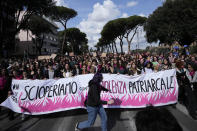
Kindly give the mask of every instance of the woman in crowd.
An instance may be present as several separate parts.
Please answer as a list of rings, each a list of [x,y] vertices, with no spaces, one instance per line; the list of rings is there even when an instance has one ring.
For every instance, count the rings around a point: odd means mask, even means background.
[[[30,65],[30,70],[29,71],[31,80],[32,79],[36,79],[36,72],[34,64],[32,62],[32,65]]]
[[[110,73],[110,75],[113,71],[113,69],[111,65],[110,64],[110,63],[106,64],[105,65],[104,70],[106,70],[102,73]]]
[[[191,85],[195,95],[197,101],[197,64],[195,63],[189,63],[188,66],[188,75],[187,75],[189,80],[191,81],[189,82],[193,85]]]
[[[153,62],[147,62],[145,66],[142,70],[142,74],[152,73],[153,72],[152,63]]]
[[[178,94],[179,98],[178,99],[180,103],[184,103],[185,97],[185,87],[188,86],[189,82],[187,78],[186,80],[186,71],[187,71],[185,67],[184,69],[184,62],[183,62],[179,60],[179,61],[176,62],[176,71],[177,79],[179,86],[179,96]]]
[[[36,76],[35,74],[36,79],[44,79],[43,73],[42,72],[40,68],[38,68],[36,72]]]
[[[71,71],[70,67],[68,63],[66,63],[64,69],[62,70],[62,74],[64,78],[71,77],[72,75],[72,69]]]
[[[195,89],[195,86],[197,85],[195,85],[197,81],[197,73],[196,69],[197,65],[194,63],[189,63],[188,65],[188,69],[187,76],[189,80],[193,85],[193,89]]]
[[[112,64],[114,68],[114,70],[118,70],[115,68],[119,68],[116,66],[118,66],[118,62],[116,57],[114,60],[113,58],[113,63]]]
[[[87,69],[88,73],[92,73],[93,67],[92,66],[92,62],[88,62]]]
[[[97,72],[98,71],[97,62],[95,59],[92,61],[92,67],[93,67],[95,72]]]
[[[190,77],[189,74],[188,70],[185,68],[184,67],[184,62],[182,61],[177,61],[176,65],[177,69],[176,67],[177,74],[176,72],[177,76],[177,78],[179,85],[179,102],[185,105],[187,108],[190,115],[193,119],[197,119],[196,112],[196,105],[197,104],[193,105],[195,102],[195,96],[193,95],[192,88],[189,78]]]
[[[78,63],[75,63],[74,68],[73,67],[72,72],[73,76],[76,76],[81,74],[82,72],[82,71],[79,66]]]
[[[18,70],[13,70],[12,74],[13,78],[13,79],[20,80],[22,79],[22,75],[20,74]]]
[[[155,65],[159,64],[156,56],[154,56],[153,59],[152,64]]]
[[[143,67],[144,69],[145,62],[144,64],[144,59],[142,58],[140,59],[138,59],[137,62],[137,66],[140,71],[141,71],[140,74],[141,74]]]
[[[135,63],[132,63],[132,64],[128,71],[128,75],[132,75],[133,76],[141,74],[140,73],[140,71],[137,67]]]
[[[192,56],[191,59],[192,62],[196,64],[197,64],[197,60],[195,56]]]
[[[85,64],[82,66],[82,74],[88,74],[87,68]]]
[[[168,59],[166,58],[165,57],[163,64],[163,68],[164,70],[168,70],[172,68],[170,63]]]
[[[158,60],[159,71],[162,71],[164,67],[163,60],[161,59]]]
[[[159,63],[155,63],[153,66],[153,72],[156,73],[159,71]]]
[[[127,72],[124,64],[122,60],[119,60],[117,64],[117,66],[118,67],[114,68],[114,72],[112,73],[119,74],[126,74]]]
[[[186,73],[187,78],[188,78],[190,83],[190,87],[188,89],[187,87],[186,94],[187,99],[186,103],[188,108],[188,110],[191,116],[195,119],[197,119],[197,104],[196,93],[196,89],[197,75],[197,71],[195,70],[196,64],[194,63],[189,63],[188,65],[188,69]]]
[[[29,79],[27,72],[24,70],[22,74],[22,79],[25,80]]]
[[[54,79],[54,76],[55,72],[53,68],[51,62],[48,66],[48,68],[45,72],[45,78],[52,79]]]
[[[104,63],[103,61],[102,66],[101,68],[98,68],[98,71],[102,73],[112,73],[110,68],[110,64],[107,64],[105,61]]]

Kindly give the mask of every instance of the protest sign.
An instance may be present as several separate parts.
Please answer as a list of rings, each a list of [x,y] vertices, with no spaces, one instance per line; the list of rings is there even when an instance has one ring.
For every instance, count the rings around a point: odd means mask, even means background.
[[[96,51],[95,53],[94,51],[93,56],[96,57],[97,55]]]
[[[58,54],[51,54],[50,58],[53,59],[55,59],[57,55]]]
[[[48,55],[45,56],[38,56],[38,60],[50,59],[52,57]]]
[[[74,56],[74,52],[70,52],[69,55],[70,56]]]
[[[102,57],[106,57],[107,54],[106,53],[102,53],[101,56]]]

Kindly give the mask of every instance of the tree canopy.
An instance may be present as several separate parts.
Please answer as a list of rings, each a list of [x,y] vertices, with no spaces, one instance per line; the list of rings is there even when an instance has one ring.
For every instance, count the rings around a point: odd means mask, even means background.
[[[149,16],[145,26],[146,35],[148,43],[149,42],[156,42],[160,41],[162,43],[166,43],[170,44],[176,41],[181,45],[185,45],[185,44],[189,45],[197,39],[197,5],[197,1],[195,0],[166,0],[162,6],[158,8]]]
[[[83,52],[87,52],[88,50],[88,39],[86,38],[86,34],[82,32],[77,28],[69,28],[65,30],[60,33],[60,35],[61,37],[65,35],[66,36],[65,38],[67,43],[66,46],[63,47],[65,47],[64,50],[66,49],[66,51],[70,52],[74,52],[76,54],[81,54]]]
[[[33,41],[36,45],[36,52],[38,51],[40,55],[41,53],[41,49],[43,45],[44,35],[46,33],[53,33],[51,22],[50,24],[48,21],[41,17],[36,15],[32,15],[34,16],[31,16],[28,22],[24,27],[24,29],[29,30],[31,31],[34,36],[35,34],[35,38],[32,39],[35,41]]]
[[[77,12],[73,9],[62,6],[53,6],[55,7],[51,8],[50,15],[52,19],[60,23],[64,26],[65,30],[67,28],[66,25],[69,19],[70,20],[72,18],[74,18],[77,14]]]
[[[48,12],[49,8],[53,7],[55,4],[54,0],[4,0],[0,2],[0,16],[1,26],[5,26],[9,25],[6,30],[4,27],[4,29],[1,33],[2,35],[5,31],[5,35],[2,36],[0,41],[4,44],[2,44],[0,45],[0,49],[2,49],[1,45],[2,46],[3,45],[10,51],[14,51],[16,43],[16,35],[21,31],[19,30],[24,29],[24,27],[27,23],[32,15],[40,15],[40,16],[44,15]]]
[[[133,39],[136,33],[139,26],[143,26],[143,25],[146,21],[146,17],[143,17],[134,15],[127,18],[120,18],[113,20],[112,20],[105,24],[102,31],[101,32],[101,38],[98,43],[97,47],[102,46],[109,46],[109,48],[112,48],[113,53],[115,47],[117,53],[116,40],[117,39],[119,39],[120,43],[119,42],[122,54],[123,52],[123,40],[125,37],[128,43],[128,52],[130,52],[130,46]],[[133,31],[133,35],[132,35],[131,35],[132,31]],[[130,39],[130,34],[131,36],[131,38]]]
[[[57,22],[59,22],[64,28],[65,31],[67,29],[67,25],[66,27],[68,20],[69,20],[77,15],[77,12],[73,9],[62,6],[56,6],[52,8],[51,7],[50,14],[49,12],[51,18]],[[62,55],[64,52],[64,46],[66,42],[65,43],[66,38],[64,37],[66,37],[66,33],[65,32],[63,38],[62,42],[61,51]]]
[[[23,26],[24,28],[23,24],[26,24],[31,16],[34,15],[39,15],[41,16],[47,14],[49,9],[53,7],[55,4],[54,0],[7,0],[8,4],[14,8],[12,9],[15,9],[16,14],[15,16],[16,34],[20,31]]]
[[[32,34],[36,35],[38,37],[44,33],[53,33],[52,29],[51,28],[52,25],[46,20],[43,18],[39,16],[34,16],[36,15],[32,16],[31,16],[26,26],[26,28],[32,32]]]

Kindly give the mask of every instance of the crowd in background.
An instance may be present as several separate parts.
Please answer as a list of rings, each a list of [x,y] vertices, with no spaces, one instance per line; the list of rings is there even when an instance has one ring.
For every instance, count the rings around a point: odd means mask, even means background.
[[[10,87],[12,78],[17,80],[26,79],[56,79],[91,73],[96,73],[98,70],[102,73],[120,74],[131,75],[137,75],[166,70],[171,69],[177,69],[177,79],[180,87],[179,92],[179,102],[185,105],[188,109],[191,116],[195,119],[197,118],[196,113],[197,107],[194,106],[197,105],[197,85],[196,87],[197,79],[197,56],[195,55],[174,53],[174,52],[166,54],[151,54],[149,52],[145,53],[136,53],[128,55],[129,54],[108,54],[104,57],[98,54],[94,55],[89,54],[77,56],[58,56],[54,59],[50,59],[38,60],[37,58],[33,59],[17,59],[15,58],[2,60],[0,66],[0,98],[1,103],[7,96],[11,94]]]

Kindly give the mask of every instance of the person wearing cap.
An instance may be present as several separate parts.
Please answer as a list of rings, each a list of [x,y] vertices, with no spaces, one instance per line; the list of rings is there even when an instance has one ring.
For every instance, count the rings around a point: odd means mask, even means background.
[[[89,89],[88,93],[87,104],[88,120],[86,121],[81,122],[76,124],[75,131],[79,131],[85,128],[87,128],[93,125],[96,119],[98,113],[100,115],[101,119],[101,125],[102,131],[107,131],[107,116],[105,111],[102,105],[105,104],[113,104],[115,100],[103,101],[100,99],[100,95],[101,91],[110,91],[99,84],[103,79],[103,78],[102,74],[97,72],[94,76],[92,80],[89,81]]]

